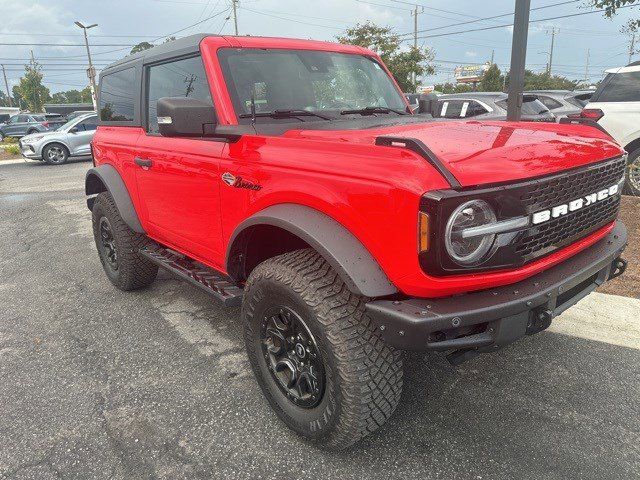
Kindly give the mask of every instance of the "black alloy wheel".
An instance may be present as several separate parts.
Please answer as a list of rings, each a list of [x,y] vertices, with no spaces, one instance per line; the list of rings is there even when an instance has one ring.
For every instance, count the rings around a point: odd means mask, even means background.
[[[264,312],[261,327],[260,342],[269,372],[284,395],[296,406],[310,409],[315,407],[321,402],[325,387],[325,373],[321,355],[315,339],[303,319],[291,308],[284,306],[271,306]]]
[[[106,217],[102,217],[99,222],[100,244],[100,252],[107,266],[115,273],[118,269],[118,257],[116,244],[110,222]]]

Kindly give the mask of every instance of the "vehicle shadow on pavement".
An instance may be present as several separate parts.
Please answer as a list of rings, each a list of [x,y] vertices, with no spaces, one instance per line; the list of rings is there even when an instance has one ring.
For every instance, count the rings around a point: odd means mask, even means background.
[[[364,454],[367,449],[376,450],[383,444],[385,453],[402,459],[403,469],[410,463],[420,470],[426,462],[447,472],[446,464],[465,466],[456,473],[465,478],[567,478],[637,478],[640,458],[640,410],[636,401],[629,402],[629,398],[638,398],[640,391],[640,351],[551,332],[544,332],[507,347],[504,351],[482,356],[457,367],[450,366],[443,355],[410,353],[406,355],[403,399],[395,415],[381,432],[367,439],[346,456],[354,460]]]

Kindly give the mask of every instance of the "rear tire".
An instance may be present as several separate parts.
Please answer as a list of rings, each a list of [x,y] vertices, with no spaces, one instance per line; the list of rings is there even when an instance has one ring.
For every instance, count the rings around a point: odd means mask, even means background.
[[[401,352],[385,344],[365,312],[366,298],[353,294],[327,262],[313,250],[305,249],[274,257],[257,266],[250,275],[245,287],[242,310],[248,356],[258,383],[271,406],[284,423],[301,436],[328,449],[339,450],[348,447],[382,426],[395,410],[401,395],[403,374]],[[297,387],[288,387],[287,381],[302,378],[313,366],[314,389],[308,381],[298,383]],[[287,365],[301,366],[288,372]],[[275,360],[273,351],[281,352]],[[289,340],[283,342],[291,330]]]
[[[93,233],[101,262],[109,280],[118,288],[124,291],[128,291],[146,287],[155,280],[158,270],[158,266],[150,262],[140,255],[139,250],[151,242],[146,236],[132,231],[121,217],[109,191],[98,194],[93,206],[92,213]]]
[[[626,171],[626,178],[623,193],[635,196],[640,196],[640,148],[629,153],[628,160],[628,165]]]
[[[69,151],[64,145],[56,143],[45,146],[43,150],[42,157],[45,162],[51,165],[60,165],[66,163],[69,157]]]

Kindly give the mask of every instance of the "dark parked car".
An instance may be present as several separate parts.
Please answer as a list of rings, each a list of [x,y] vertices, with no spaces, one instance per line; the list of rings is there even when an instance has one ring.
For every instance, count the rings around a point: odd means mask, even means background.
[[[443,118],[456,119],[476,117],[486,120],[506,120],[507,112],[507,94],[500,92],[468,92],[470,93],[440,95],[433,116],[437,118]],[[522,120],[527,121],[555,122],[555,116],[541,102],[531,95],[524,95],[522,109]]]
[[[55,129],[66,122],[66,118],[58,114],[19,114],[11,117],[6,123],[0,124],[0,141],[6,137],[21,137],[29,134],[47,132]]]
[[[542,103],[558,118],[564,117],[571,114],[578,114],[589,101],[594,92],[593,90],[580,90],[576,91],[562,90],[538,90],[525,92],[525,94],[534,96]]]

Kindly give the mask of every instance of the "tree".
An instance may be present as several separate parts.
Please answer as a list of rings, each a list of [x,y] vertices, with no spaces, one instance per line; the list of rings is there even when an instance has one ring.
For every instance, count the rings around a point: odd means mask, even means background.
[[[608,18],[611,18],[615,16],[620,8],[636,4],[640,4],[640,0],[587,0],[589,5],[598,9],[605,9],[604,15]],[[640,19],[631,19],[627,24],[626,29],[635,29],[636,32],[640,28]]]
[[[130,52],[130,54],[134,54],[154,47],[154,45],[148,42],[144,41],[134,45]]]
[[[41,72],[41,67],[33,58],[25,67],[25,74],[20,80],[17,86],[17,91],[26,104],[27,108],[33,112],[38,112],[42,111],[45,103],[51,99],[49,89],[42,84],[43,76]]]
[[[496,64],[493,64],[484,74],[480,83],[480,90],[488,92],[501,92],[503,89],[503,77],[500,70]]]
[[[54,93],[51,97],[51,101],[56,104],[79,103],[92,103],[91,92],[89,85],[82,90],[73,89],[66,91],[62,91]]]
[[[417,48],[413,47],[403,48],[400,37],[389,27],[381,27],[369,22],[345,30],[344,35],[336,37],[340,43],[361,46],[372,50],[378,53],[391,72],[401,88],[405,92],[415,92],[421,84],[420,77],[424,75],[429,75],[435,73],[435,67],[430,63],[435,57],[433,50],[429,48]],[[414,84],[413,79],[414,72],[416,79]]]

